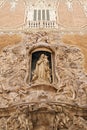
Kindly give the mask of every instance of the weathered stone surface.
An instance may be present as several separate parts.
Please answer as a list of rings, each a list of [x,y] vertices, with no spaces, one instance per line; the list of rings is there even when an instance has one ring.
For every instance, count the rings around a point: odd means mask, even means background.
[[[86,54],[87,50],[87,34],[83,35],[80,35],[76,34],[78,35],[72,34],[74,35],[67,34],[63,36],[62,39],[63,42],[70,45],[75,45],[81,49],[81,51],[84,55],[84,63],[85,71],[87,71],[87,52]]]
[[[0,35],[0,51],[5,47],[11,45],[17,44],[17,43],[21,42],[22,38],[22,36],[18,34],[10,34],[12,35],[8,34],[4,34]]]
[[[39,32],[35,33],[28,33],[22,34],[23,38],[21,42],[13,45],[7,46],[3,48],[0,54],[0,129],[3,130],[30,130],[54,130],[58,129],[63,130],[71,130],[76,129],[86,130],[87,126],[87,120],[86,122],[87,116],[87,78],[86,74],[84,70],[84,55],[78,47],[70,45],[67,45],[61,42],[58,33],[56,32],[52,34],[51,32],[47,33],[48,32]],[[41,55],[41,54],[45,54],[48,58],[49,64],[51,64],[51,72],[52,82],[44,82],[44,80],[41,82],[32,82],[31,76],[34,69],[31,68],[32,62],[36,65]],[[38,57],[36,61],[34,59],[33,54],[36,53]],[[51,61],[49,58],[49,54],[51,54]]]
[[[87,48],[87,37],[86,33],[87,29],[87,1],[85,0],[47,0],[36,0],[0,0],[0,130],[87,130],[87,72],[86,74],[87,66],[87,58],[86,54]],[[41,18],[39,17],[41,12]],[[37,15],[34,13],[37,12]]]

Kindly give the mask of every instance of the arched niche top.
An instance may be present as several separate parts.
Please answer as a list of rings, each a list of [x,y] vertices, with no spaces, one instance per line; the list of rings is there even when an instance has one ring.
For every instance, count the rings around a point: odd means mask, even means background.
[[[53,47],[50,47],[52,46],[46,43],[41,43],[43,44],[39,43],[38,44],[37,46],[32,46],[30,50],[29,49],[29,54],[31,54],[37,51],[42,51],[40,50],[45,51],[55,54],[53,53],[55,53],[55,49],[54,51]]]
[[[42,51],[40,50],[45,51],[52,53],[52,50],[51,50],[47,48],[41,47],[43,48],[37,48],[32,51],[32,53],[39,51]]]

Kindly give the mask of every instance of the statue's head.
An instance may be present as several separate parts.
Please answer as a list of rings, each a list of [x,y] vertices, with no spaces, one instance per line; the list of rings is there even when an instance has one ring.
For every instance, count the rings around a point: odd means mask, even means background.
[[[40,58],[44,58],[46,56],[43,54],[41,54]]]
[[[48,59],[48,56],[47,55],[43,56],[46,58],[44,59]]]

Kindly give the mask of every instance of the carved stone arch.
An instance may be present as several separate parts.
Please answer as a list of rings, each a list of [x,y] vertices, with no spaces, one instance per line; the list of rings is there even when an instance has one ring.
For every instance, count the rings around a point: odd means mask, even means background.
[[[54,54],[55,52],[55,46],[52,46],[52,45],[45,42],[39,42],[31,46],[31,48],[29,50],[29,55],[36,50],[44,48],[42,49],[46,49]]]
[[[51,65],[50,66],[51,66],[51,69],[52,71],[51,72],[53,74],[51,75],[51,83],[53,84],[55,79],[55,66],[54,65],[55,65],[55,60],[54,59],[55,58],[55,52],[54,49],[46,43],[44,43],[44,45],[41,45],[41,44],[37,46],[32,46],[31,49],[29,50],[29,53],[28,53],[30,58],[29,58],[30,60],[29,60],[29,76],[28,76],[29,78],[28,79],[30,79],[28,80],[30,84],[31,83],[31,77],[32,77],[32,67],[31,66],[32,66],[32,56],[33,56],[33,54],[37,53],[39,59],[40,54],[42,54],[42,53],[46,54],[50,60],[51,60],[49,61]],[[50,56],[49,56],[50,55]],[[50,58],[49,57],[50,57]]]

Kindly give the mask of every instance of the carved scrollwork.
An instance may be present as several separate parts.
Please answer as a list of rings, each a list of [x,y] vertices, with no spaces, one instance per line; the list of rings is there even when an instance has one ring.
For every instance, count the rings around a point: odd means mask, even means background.
[[[87,126],[86,118],[87,112],[86,108],[87,102],[87,77],[83,66],[84,58],[81,52],[81,50],[73,46],[64,45],[63,43],[55,43],[51,41],[48,33],[41,33],[37,32],[37,33],[26,34],[25,38],[25,42],[17,45],[5,47],[0,54],[0,114],[0,130],[38,130],[66,130],[70,130],[74,129],[79,130],[86,130]],[[42,68],[38,69],[37,73],[36,77],[35,77],[38,60],[42,54],[49,57],[45,60],[48,62],[44,66],[45,75],[44,82],[40,82],[44,79],[39,80],[41,81],[37,83],[34,78],[39,77],[38,74],[42,74]],[[32,55],[35,51],[38,52],[39,57],[35,59],[37,60],[32,60]],[[32,83],[33,79],[36,83]],[[32,68],[32,61],[34,66]],[[39,78],[44,78],[43,76]],[[34,75],[31,74],[34,72]]]

